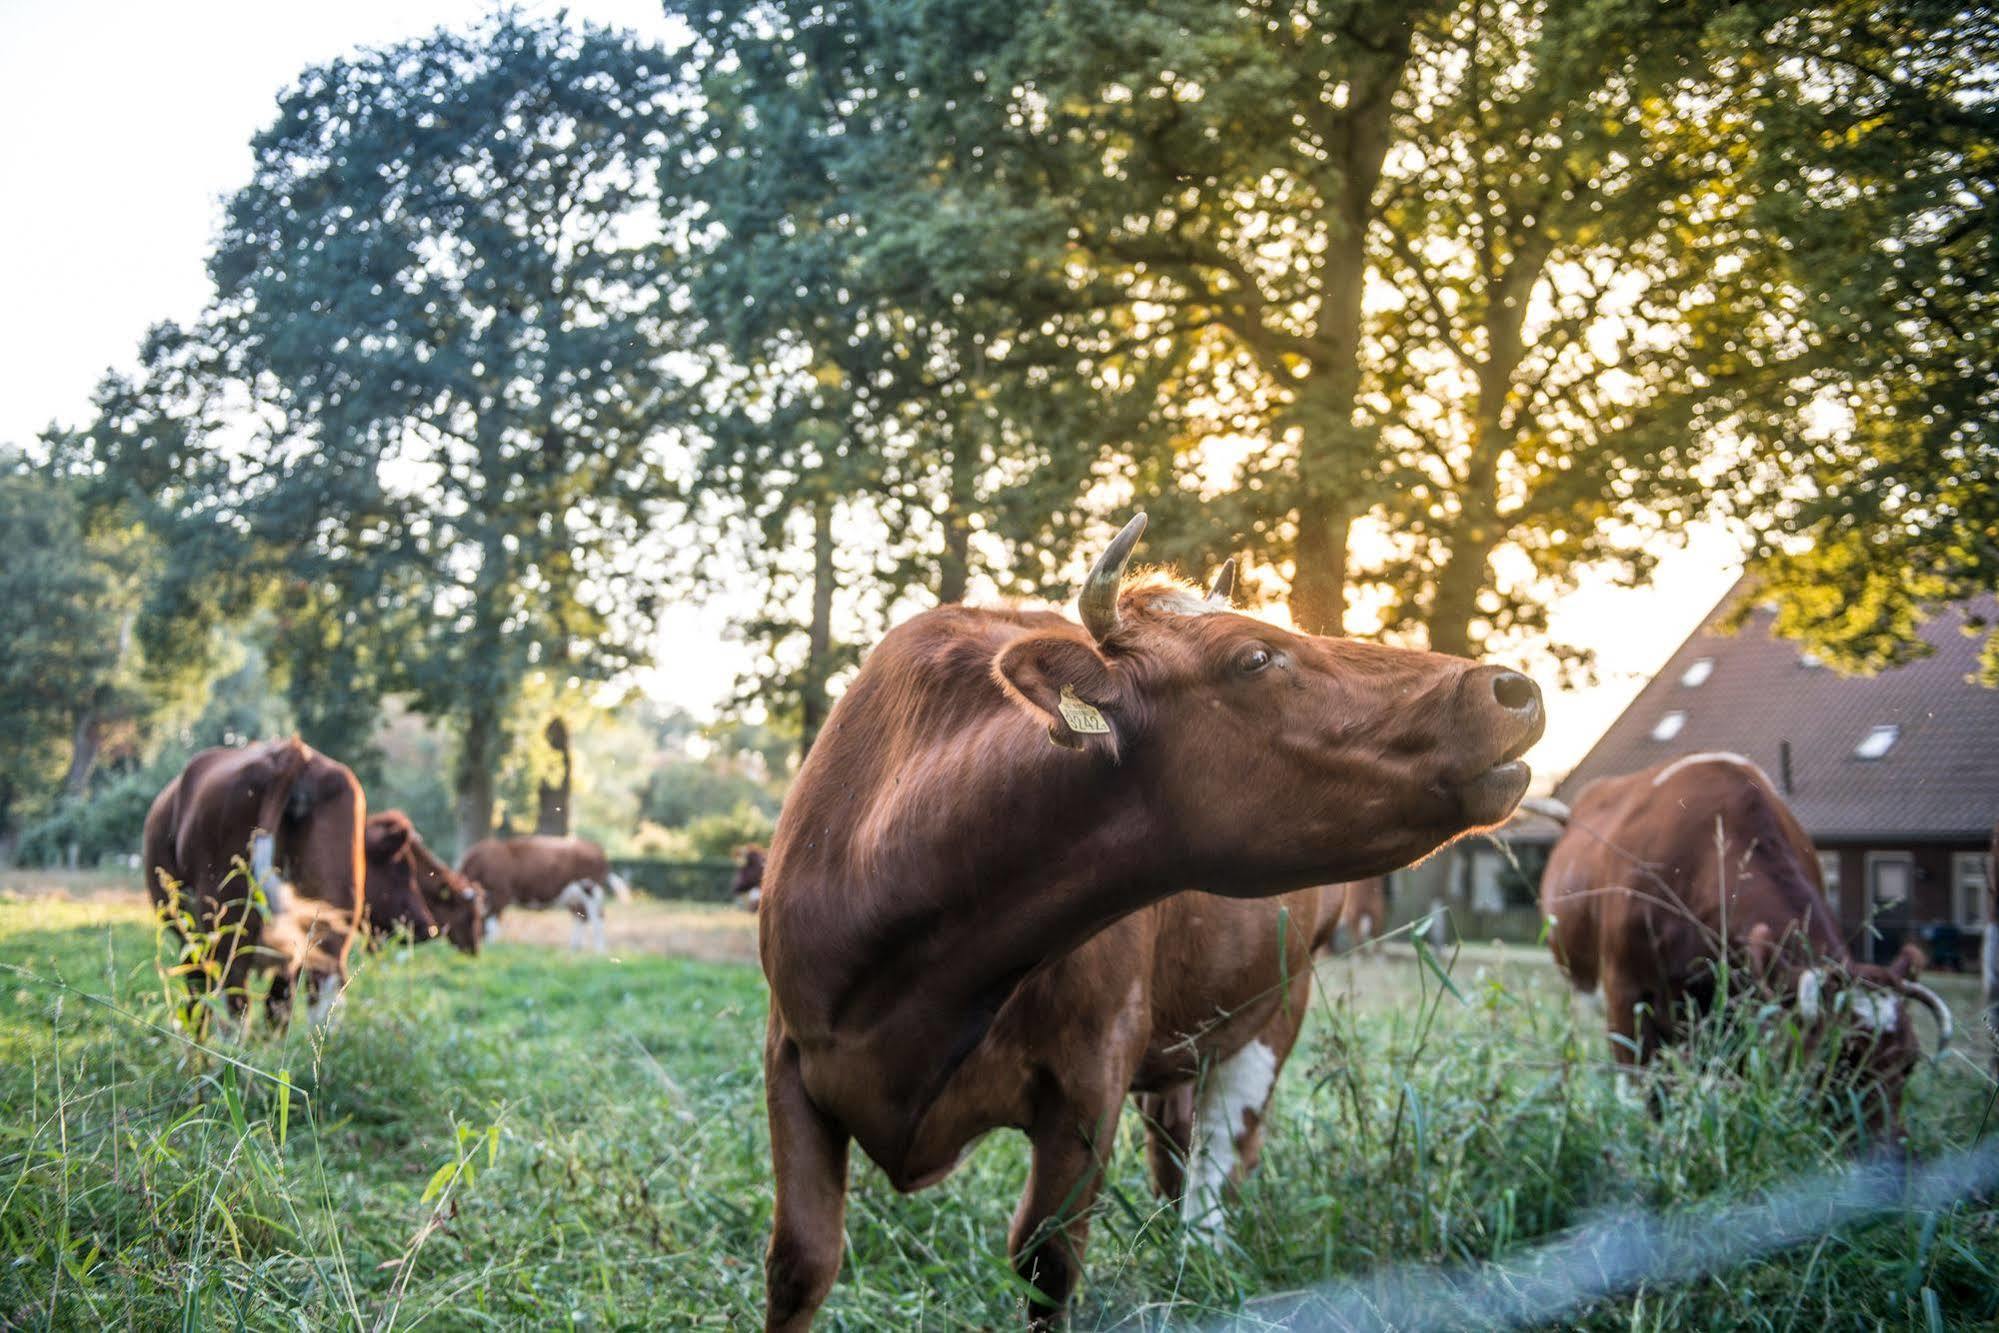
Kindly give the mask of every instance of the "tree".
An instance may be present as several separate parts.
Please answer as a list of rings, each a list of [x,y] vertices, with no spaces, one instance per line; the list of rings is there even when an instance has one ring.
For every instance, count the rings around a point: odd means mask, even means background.
[[[1391,627],[1421,627],[1432,646],[1457,653],[1543,626],[1543,606],[1583,565],[1610,562],[1641,578],[1658,543],[1703,510],[1728,461],[1770,439],[1810,435],[1813,396],[1793,392],[1838,329],[1798,342],[1800,295],[1832,272],[1800,276],[1788,256],[1815,224],[1768,201],[1783,177],[1775,99],[1809,107],[1812,80],[1769,53],[1807,29],[1832,42],[1867,6],[1687,8],[1646,0],[1454,0],[1424,5],[1172,3],[1143,11],[1078,0],[1034,10],[956,0],[886,10],[854,5],[751,4],[689,17],[737,36],[692,49],[740,55],[729,77],[755,85],[745,136],[806,116],[782,97],[831,78],[826,113],[846,190],[811,215],[854,235],[855,271],[901,295],[896,308],[917,323],[959,308],[981,311],[995,375],[1060,347],[1088,386],[1149,387],[1155,428],[1115,443],[1116,471],[1159,516],[1157,550],[1184,563],[1242,546],[1288,579],[1292,616],[1308,629],[1339,628],[1350,583],[1378,583]],[[1893,255],[1896,229],[1938,214],[1962,167],[1911,195],[1859,188],[1861,249]],[[1948,13],[1913,5],[1879,34],[1885,70],[1938,90],[1951,82],[1887,50]],[[1226,483],[1197,467],[1220,439],[1243,456]],[[1965,146],[1991,102],[1951,92]],[[1347,555],[1357,518],[1384,538]],[[1883,110],[1922,119],[1932,91]]]
[[[458,744],[453,779],[462,844],[491,829],[495,774],[509,746],[513,699],[531,669],[602,680],[638,657],[658,596],[637,565],[646,522],[667,491],[653,442],[664,374],[657,187],[658,118],[669,66],[662,53],[621,34],[501,13],[464,35],[447,32],[311,69],[281,98],[277,122],[254,140],[254,179],[232,199],[211,265],[219,296],[190,339],[194,382],[215,413],[161,412],[154,430],[102,433],[99,460],[109,475],[176,496],[165,522],[206,575],[222,570],[275,601],[293,673],[318,672],[311,694],[333,700],[336,734],[306,738],[340,754],[366,742],[351,702],[403,690],[421,714],[449,721]]]
[[[1843,0],[1807,9],[1755,5],[1737,20],[1748,33],[1722,90],[1751,130],[1742,168],[1753,189],[1752,223],[1763,235],[1781,235],[1785,278],[1796,295],[1784,331],[1798,349],[1795,372],[1746,424],[1753,446],[1735,486],[1735,509],[1755,527],[1761,591],[1778,602],[1777,629],[1848,670],[1879,670],[1928,651],[1916,628],[1934,604],[1999,590],[1999,18],[1989,6]],[[1988,620],[1965,628],[1984,635],[1981,678],[1999,687],[1999,625]],[[1795,429],[1799,412],[1809,412],[1813,429]]]
[[[908,131],[928,114],[922,72],[882,61],[888,51],[907,63],[943,49],[907,29],[897,15],[861,7],[754,4],[688,8],[681,16],[695,35],[683,56],[684,77],[701,93],[680,123],[668,209],[684,239],[688,337],[704,369],[689,399],[700,490],[725,502],[710,521],[737,526],[767,602],[744,626],[748,638],[770,646],[770,667],[748,685],[810,740],[827,710],[830,679],[852,656],[835,635],[836,615],[863,626],[878,623],[899,599],[958,601],[981,574],[1020,591],[1040,591],[1057,567],[1038,558],[1074,526],[1097,459],[1151,407],[1151,393],[1108,394],[1083,365],[1096,349],[1070,339],[1033,345],[1012,303],[968,298],[970,278],[1008,260],[992,249],[992,221],[974,215],[992,193],[975,187],[983,166],[975,157],[910,155]],[[819,40],[841,24],[867,30],[865,42]]]

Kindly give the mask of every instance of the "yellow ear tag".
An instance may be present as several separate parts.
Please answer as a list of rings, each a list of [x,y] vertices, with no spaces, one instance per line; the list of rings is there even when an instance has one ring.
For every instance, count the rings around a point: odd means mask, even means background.
[[[1071,685],[1064,685],[1059,696],[1058,709],[1063,720],[1073,732],[1087,734],[1108,734],[1110,729],[1104,717],[1095,707],[1079,698]]]

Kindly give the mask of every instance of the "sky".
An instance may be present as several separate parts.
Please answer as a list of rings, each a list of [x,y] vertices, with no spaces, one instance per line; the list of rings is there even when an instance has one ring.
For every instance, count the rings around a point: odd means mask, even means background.
[[[152,322],[196,314],[209,293],[203,258],[220,221],[221,200],[250,175],[249,139],[272,115],[278,95],[302,68],[359,47],[388,44],[489,14],[494,6],[469,0],[350,0],[338,5],[301,5],[239,0],[187,0],[171,5],[124,0],[0,0],[0,181],[6,184],[0,222],[0,443],[23,443],[51,423],[83,420],[91,391],[107,368],[130,366],[139,339]],[[1741,557],[1730,537],[1700,528],[1686,550],[1668,552],[1648,589],[1625,590],[1595,579],[1553,609],[1552,636],[1597,650],[1598,684],[1551,695],[1549,734],[1530,757],[1545,783],[1573,764],[1735,579]],[[671,610],[660,630],[658,665],[640,677],[646,691],[703,715],[713,712],[748,659],[744,647],[725,638],[729,600]],[[567,5],[525,4],[530,13],[566,8],[572,16],[665,39],[671,32],[656,0],[578,0]]]

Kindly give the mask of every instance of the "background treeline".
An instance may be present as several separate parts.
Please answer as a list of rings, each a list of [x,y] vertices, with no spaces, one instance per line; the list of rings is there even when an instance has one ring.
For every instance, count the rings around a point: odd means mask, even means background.
[[[0,838],[38,857],[131,848],[145,801],[191,747],[288,728],[353,763],[449,847],[492,829],[575,826],[621,847],[710,852],[760,831],[856,653],[899,614],[970,594],[1062,595],[1080,539],[1137,503],[1154,513],[1152,556],[1198,566],[1246,555],[1251,596],[1287,603],[1297,623],[1474,653],[1538,643],[1550,601],[1592,565],[1640,581],[1663,544],[1701,517],[1734,525],[1794,632],[1836,664],[1867,670],[1902,659],[1923,601],[1999,585],[1999,295],[1999,23],[1988,9],[1924,3],[1272,3],[922,2],[667,5],[683,37],[669,49],[583,24],[513,15],[307,70],[282,96],[209,256],[216,297],[195,321],[156,328],[81,425],[51,430],[6,465]],[[700,731],[632,696],[634,671],[706,646],[660,641],[664,606],[723,591],[756,658],[722,725]],[[1587,670],[1586,652],[1548,644],[1556,664]]]

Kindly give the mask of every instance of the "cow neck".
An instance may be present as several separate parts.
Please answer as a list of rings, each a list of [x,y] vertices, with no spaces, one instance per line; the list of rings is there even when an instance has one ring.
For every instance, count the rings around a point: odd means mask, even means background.
[[[875,818],[848,822],[844,800],[820,808],[821,835],[798,835],[782,869],[786,883],[819,878],[827,890],[791,906],[782,887],[765,898],[765,959],[788,1030],[808,1049],[830,1046],[864,1062],[869,1095],[898,1107],[899,1128],[881,1127],[885,1135],[906,1134],[962,1062],[983,1040],[999,1010],[1025,977],[1082,943],[1108,924],[1174,890],[1169,837],[1147,817],[1142,781],[1131,768],[1039,744],[1000,763],[980,763],[983,736],[936,752],[950,757],[949,771],[898,775],[888,789],[920,794]],[[946,810],[936,795],[944,789],[966,798]],[[991,725],[1017,728],[1017,719],[1002,713]],[[794,966],[770,966],[779,953]]]

